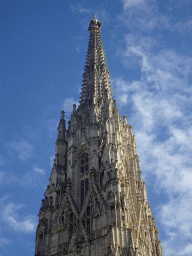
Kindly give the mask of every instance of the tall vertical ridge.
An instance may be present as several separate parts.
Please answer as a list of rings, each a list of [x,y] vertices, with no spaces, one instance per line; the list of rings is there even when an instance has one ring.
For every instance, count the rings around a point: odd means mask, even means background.
[[[88,30],[90,31],[90,35],[87,53],[85,69],[84,69],[82,89],[81,98],[80,104],[83,104],[87,102],[94,104],[102,104],[103,101],[110,101],[111,97],[109,76],[109,72],[106,65],[106,59],[103,47],[102,48],[101,33],[100,29],[102,23],[96,20],[96,15],[93,20],[91,20]]]

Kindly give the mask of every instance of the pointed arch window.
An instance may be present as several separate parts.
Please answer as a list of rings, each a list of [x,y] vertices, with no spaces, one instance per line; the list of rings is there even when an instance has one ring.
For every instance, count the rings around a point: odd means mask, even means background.
[[[91,219],[87,218],[87,233],[90,233],[90,220]]]
[[[70,222],[73,222],[73,212],[71,212],[70,215]]]
[[[84,201],[84,180],[82,180],[81,183],[81,207],[83,205]]]
[[[91,211],[90,210],[90,206],[88,204],[87,209],[87,216],[89,216]]]
[[[88,156],[89,155],[85,154],[81,157],[81,173],[84,174],[86,172],[88,172],[89,162]]]
[[[84,201],[84,199],[88,191],[89,185],[89,180],[87,176],[86,175],[88,174],[89,170],[89,161],[88,154],[84,154],[81,156],[80,163],[81,180],[81,206],[83,205]]]

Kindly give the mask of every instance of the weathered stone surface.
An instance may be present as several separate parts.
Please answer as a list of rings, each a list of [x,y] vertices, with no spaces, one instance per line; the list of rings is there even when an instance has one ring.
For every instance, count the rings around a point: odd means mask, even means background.
[[[58,128],[58,133],[55,150],[55,158],[49,184],[45,193],[39,214],[39,223],[37,228],[35,256],[55,256],[73,256],[77,255],[82,256],[124,256],[137,256],[141,255],[152,256],[162,256],[162,251],[157,229],[148,204],[145,184],[142,180],[134,135],[132,133],[132,127],[128,125],[126,116],[122,119],[116,106],[116,101],[112,96],[110,88],[109,73],[106,68],[104,51],[101,45],[100,31],[101,23],[94,18],[89,25],[90,36],[83,82],[80,104],[78,108],[74,105],[72,114],[66,131],[64,116],[64,111],[61,112],[61,117]]]

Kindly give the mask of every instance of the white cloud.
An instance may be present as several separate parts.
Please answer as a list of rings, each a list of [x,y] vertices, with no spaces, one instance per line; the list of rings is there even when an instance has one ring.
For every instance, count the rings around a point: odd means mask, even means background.
[[[37,223],[37,217],[31,215],[23,216],[19,215],[19,210],[23,209],[25,206],[23,204],[19,204],[17,205],[11,202],[7,202],[6,200],[1,200],[0,202],[1,208],[0,206],[1,210],[0,218],[1,226],[7,224],[9,228],[10,228],[19,233],[26,233],[24,234],[30,233],[35,231]]]
[[[69,98],[65,99],[63,106],[64,111],[67,113],[72,113],[73,109],[73,104],[77,104],[76,105],[77,108],[79,104],[79,102],[75,101],[74,98],[70,97],[72,98]]]
[[[165,14],[160,12],[160,8],[158,8],[158,1],[152,0],[123,0],[123,8],[124,12],[118,17],[120,21],[123,21],[124,25],[128,26],[131,29],[136,29],[140,31],[153,31],[154,29],[159,30],[167,30],[170,32],[178,31],[181,34],[190,33],[192,26],[192,20],[190,16],[187,20],[178,20],[178,16],[175,12],[175,3],[173,7],[164,6],[169,9],[169,12]],[[182,5],[183,3],[187,4],[187,0],[185,1],[181,1]],[[179,2],[177,8],[181,8]]]
[[[51,156],[50,159],[50,164],[49,162],[51,169],[53,167],[54,161],[53,161],[55,158],[55,154]]]
[[[189,200],[188,202],[187,197],[183,196],[183,197],[176,200],[173,198],[166,204],[159,207],[159,212],[161,220],[163,224],[166,227],[168,235],[170,233],[175,233],[175,236],[180,233],[180,236],[189,237],[191,237],[192,233],[192,225],[190,224],[192,216],[191,210],[192,204]],[[185,218],[183,218],[183,213],[185,216]]]
[[[36,166],[36,167],[33,168],[33,171],[36,172],[40,173],[41,174],[45,174],[45,170],[43,169],[41,169]]]
[[[22,140],[19,142],[14,141],[8,144],[7,147],[14,150],[19,154],[19,158],[23,161],[25,161],[25,160],[33,155],[33,152],[34,146],[30,145],[27,141],[23,140]]]
[[[32,171],[28,172],[24,173],[26,174],[20,175],[18,174],[17,176],[14,174],[10,172],[4,171],[0,172],[0,184],[9,184],[18,183],[24,186],[37,186],[42,185],[43,175],[44,177],[45,171],[44,169],[41,169],[36,166],[34,166]]]
[[[144,0],[125,0],[123,1],[124,5],[124,8],[127,9],[133,7],[138,7],[144,4],[145,4]]]
[[[157,15],[158,11],[156,7],[157,5],[156,1],[152,0],[124,0],[123,3],[123,12],[122,14],[118,16],[118,20],[131,29],[142,31],[153,31],[158,25],[158,29],[164,29],[167,23],[167,19],[163,18],[159,15]]]
[[[192,244],[187,245],[183,250],[180,250],[182,251],[178,254],[184,256],[188,255],[191,256],[192,254]]]

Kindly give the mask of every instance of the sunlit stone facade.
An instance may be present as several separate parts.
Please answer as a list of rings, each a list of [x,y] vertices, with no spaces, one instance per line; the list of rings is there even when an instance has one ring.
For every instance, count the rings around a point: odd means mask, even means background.
[[[101,23],[97,21],[95,17],[89,24],[90,37],[84,73],[80,103],[77,109],[74,103],[72,114],[66,130],[64,111],[61,112],[55,151],[55,158],[49,184],[45,193],[45,199],[43,199],[39,214],[39,223],[37,227],[35,256],[62,256],[66,255],[71,256],[121,256],[125,255],[136,256],[142,255],[151,256],[162,256],[162,251],[157,229],[148,204],[145,184],[142,180],[134,135],[132,133],[132,127],[128,125],[126,115],[122,120],[116,105],[116,101],[113,97],[105,60],[105,56],[101,41],[100,31]]]

